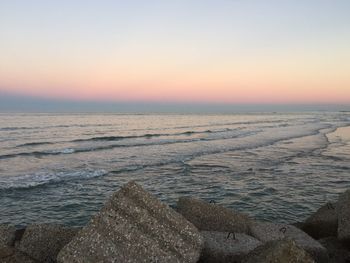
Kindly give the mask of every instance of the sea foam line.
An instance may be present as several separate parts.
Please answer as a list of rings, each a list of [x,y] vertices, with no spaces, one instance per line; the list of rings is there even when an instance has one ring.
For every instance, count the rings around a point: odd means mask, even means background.
[[[23,189],[27,189],[35,187],[42,186],[47,184],[79,179],[86,179],[98,177],[105,175],[108,173],[107,171],[102,169],[100,170],[95,170],[90,169],[86,170],[82,170],[66,172],[58,172],[54,173],[54,172],[49,173],[45,172],[39,172],[32,174],[28,174],[17,176],[4,178],[0,178],[0,191],[8,190]]]

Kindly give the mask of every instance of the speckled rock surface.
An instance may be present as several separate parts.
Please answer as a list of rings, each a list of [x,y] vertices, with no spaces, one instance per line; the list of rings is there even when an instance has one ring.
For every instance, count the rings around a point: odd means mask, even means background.
[[[338,215],[338,229],[337,233],[338,235],[338,239],[345,241],[350,241],[350,190],[348,190],[339,196],[337,209]]]
[[[17,250],[13,247],[6,246],[2,246],[1,248],[0,246],[0,262],[3,263],[35,263],[37,262],[33,260],[29,257],[21,252]]]
[[[2,259],[6,258],[14,254],[15,250],[13,247],[2,245],[4,246],[0,246],[0,261],[1,263]]]
[[[336,211],[337,203],[328,203],[320,208],[306,220],[302,228],[303,230],[311,236],[316,239],[332,236],[337,236],[338,220],[337,212]]]
[[[271,223],[261,222],[255,222],[251,227],[251,233],[254,237],[263,242],[267,242],[287,238],[294,240],[297,245],[298,246],[306,251],[313,257],[315,261],[321,263],[328,262],[328,255],[326,249],[318,242],[301,230],[291,225]]]
[[[251,221],[247,215],[240,213],[233,211],[235,210],[228,209],[217,204],[204,202],[205,201],[187,197],[183,197],[178,200],[177,205],[177,211],[182,214],[185,218],[194,224],[199,230],[204,231],[234,232],[237,233],[248,233]]]
[[[222,232],[208,231],[202,231],[201,233],[204,238],[204,247],[202,251],[201,257],[199,262],[218,263],[240,262],[244,256],[254,249],[263,243],[252,237],[242,233],[237,233],[233,235],[233,233]]]
[[[48,224],[32,224],[27,227],[18,246],[18,250],[19,250],[31,257],[39,262],[56,262],[56,257],[59,252],[77,233],[78,229],[67,228],[60,225]]]
[[[0,246],[12,246],[14,243],[15,239],[16,229],[14,226],[5,224],[1,224],[0,227]]]
[[[203,240],[198,230],[182,216],[166,205],[162,203],[134,182],[129,182],[110,198],[100,212],[93,217],[87,226],[83,228],[80,232],[58,255],[58,262],[65,263],[70,262],[81,263],[110,262],[196,262],[199,258]]]
[[[286,239],[282,240],[268,242],[263,245],[258,247],[248,254],[242,262],[247,263],[314,263],[314,261],[309,254],[302,249],[297,246],[294,241]]]

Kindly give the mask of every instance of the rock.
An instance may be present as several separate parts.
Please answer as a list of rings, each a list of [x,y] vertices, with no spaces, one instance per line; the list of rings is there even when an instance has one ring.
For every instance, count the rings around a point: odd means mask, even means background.
[[[325,237],[333,236],[337,236],[338,221],[338,217],[336,212],[336,208],[337,204],[335,203],[328,203],[320,208],[306,220],[302,228],[302,230],[314,238],[319,239]]]
[[[318,241],[327,249],[329,257],[329,263],[349,263],[350,261],[350,252],[346,246],[335,237],[329,237],[318,240]]]
[[[213,203],[208,203],[204,201],[192,198],[187,197],[183,197],[178,200],[177,207],[177,211],[181,214],[188,220],[196,226],[199,230],[204,231],[232,232],[239,233],[249,233],[249,228],[251,221],[247,215],[240,213],[234,211]]]
[[[338,204],[337,208],[338,216],[338,229],[337,233],[338,235],[338,239],[344,241],[350,241],[350,189],[344,193],[339,196]]]
[[[34,263],[36,262],[29,257],[21,252],[17,250],[13,247],[6,246],[2,246],[1,248],[0,246],[0,262],[3,263]]]
[[[317,262],[323,263],[328,261],[328,257],[326,249],[318,242],[304,232],[297,228],[291,225],[280,224],[260,222],[255,222],[251,227],[251,235],[263,242],[267,242],[275,240],[280,240],[286,238],[291,239],[295,241],[296,245],[308,252],[315,260]]]
[[[71,241],[78,231],[78,229],[65,227],[60,225],[48,224],[33,224],[28,226],[25,230],[17,249],[39,262],[56,262],[56,257],[59,252],[65,245]]]
[[[261,246],[258,247],[248,254],[243,261],[245,263],[314,263],[314,261],[309,254],[302,249],[298,247],[294,241],[286,239],[275,241],[270,241]]]
[[[14,226],[5,224],[1,224],[0,227],[0,246],[12,246],[14,245],[16,229]]]
[[[8,257],[14,254],[15,250],[14,248],[9,246],[3,245],[4,246],[0,246],[0,259],[3,259]],[[2,260],[1,261],[2,263]]]
[[[199,258],[203,240],[198,230],[182,216],[166,205],[162,203],[134,182],[129,182],[110,198],[102,209],[91,220],[68,245],[64,247],[58,256],[58,262],[64,263],[71,262],[77,263],[110,262],[196,262]]]
[[[24,234],[26,227],[23,227],[16,229],[15,235],[14,246],[17,247],[19,246],[20,241],[22,238]]]
[[[294,226],[296,227],[297,227],[297,228],[302,230],[304,227],[305,223],[303,222],[297,222],[290,224]]]
[[[262,244],[261,242],[254,238],[242,233],[236,233],[236,234],[224,232],[206,231],[202,231],[201,233],[204,238],[204,247],[202,251],[201,257],[199,262],[205,262],[209,263],[211,262],[216,263],[235,262],[239,262],[247,254],[258,246]]]

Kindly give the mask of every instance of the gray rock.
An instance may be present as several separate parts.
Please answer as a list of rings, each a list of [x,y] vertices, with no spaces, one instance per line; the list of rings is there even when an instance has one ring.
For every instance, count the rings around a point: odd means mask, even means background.
[[[258,247],[248,254],[243,261],[245,263],[314,263],[314,261],[309,254],[302,249],[298,247],[294,241],[287,239],[282,239],[284,240],[272,241],[268,242],[263,245]]]
[[[350,241],[350,190],[347,190],[347,191],[339,196],[338,204],[337,208],[338,216],[338,229],[337,233],[338,235],[338,239],[342,240],[343,241]]]
[[[236,234],[224,232],[206,231],[202,231],[201,233],[204,238],[204,247],[202,251],[201,257],[199,262],[216,263],[240,262],[243,257],[262,243],[256,239],[252,237],[242,233],[236,233]]]
[[[329,263],[349,263],[350,261],[350,251],[349,251],[347,246],[341,242],[335,237],[326,237],[328,238],[323,238],[319,240],[318,241],[327,249],[329,257]]]
[[[134,182],[129,182],[110,198],[100,212],[95,215],[91,220],[69,244],[62,249],[58,256],[58,262],[66,263],[71,262],[77,263],[116,262],[196,262],[199,258],[203,240],[198,230],[189,222],[183,217],[151,195]]]
[[[239,233],[249,233],[249,228],[251,221],[247,215],[240,213],[233,211],[235,210],[228,209],[220,205],[215,204],[192,198],[187,197],[183,197],[178,200],[177,207],[177,211],[182,214],[185,218],[195,225],[199,230],[204,231],[232,232]]]
[[[0,227],[0,246],[13,246],[15,241],[16,232],[16,228],[14,226],[5,224],[1,224]]]
[[[3,263],[34,263],[36,262],[23,253],[17,250],[13,247],[5,246],[1,246],[0,249],[0,262]]]
[[[78,229],[63,227],[65,226],[50,224],[34,224],[28,226],[25,230],[17,249],[39,262],[56,262],[56,257],[59,252],[65,245],[71,241],[78,231]]]
[[[302,228],[303,230],[315,239],[319,239],[325,237],[333,236],[337,236],[338,221],[338,217],[336,212],[336,208],[337,204],[335,203],[328,203],[320,208],[306,220]]]
[[[1,261],[0,262],[5,258],[6,258],[14,254],[15,250],[14,248],[9,246],[3,245],[1,246],[0,247],[0,257]]]
[[[297,228],[291,225],[270,223],[260,222],[255,222],[251,227],[251,233],[254,237],[263,242],[267,242],[277,240],[281,240],[287,238],[294,240],[297,245],[298,246],[306,251],[313,257],[316,262],[328,262],[328,255],[326,249],[318,242],[304,232]]]

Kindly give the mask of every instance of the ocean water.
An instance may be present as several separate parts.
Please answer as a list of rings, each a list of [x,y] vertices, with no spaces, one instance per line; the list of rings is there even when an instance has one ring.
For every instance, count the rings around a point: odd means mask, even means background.
[[[255,218],[280,222],[293,222],[302,220],[327,201],[336,200],[339,193],[350,187],[350,112],[313,112],[309,113],[277,114],[177,115],[73,114],[0,114],[0,223],[10,223],[20,225],[36,222],[47,222],[78,226],[84,225],[95,212],[99,210],[108,197],[122,185],[134,179],[163,201],[173,206],[180,196],[192,196],[221,204],[247,213]]]

